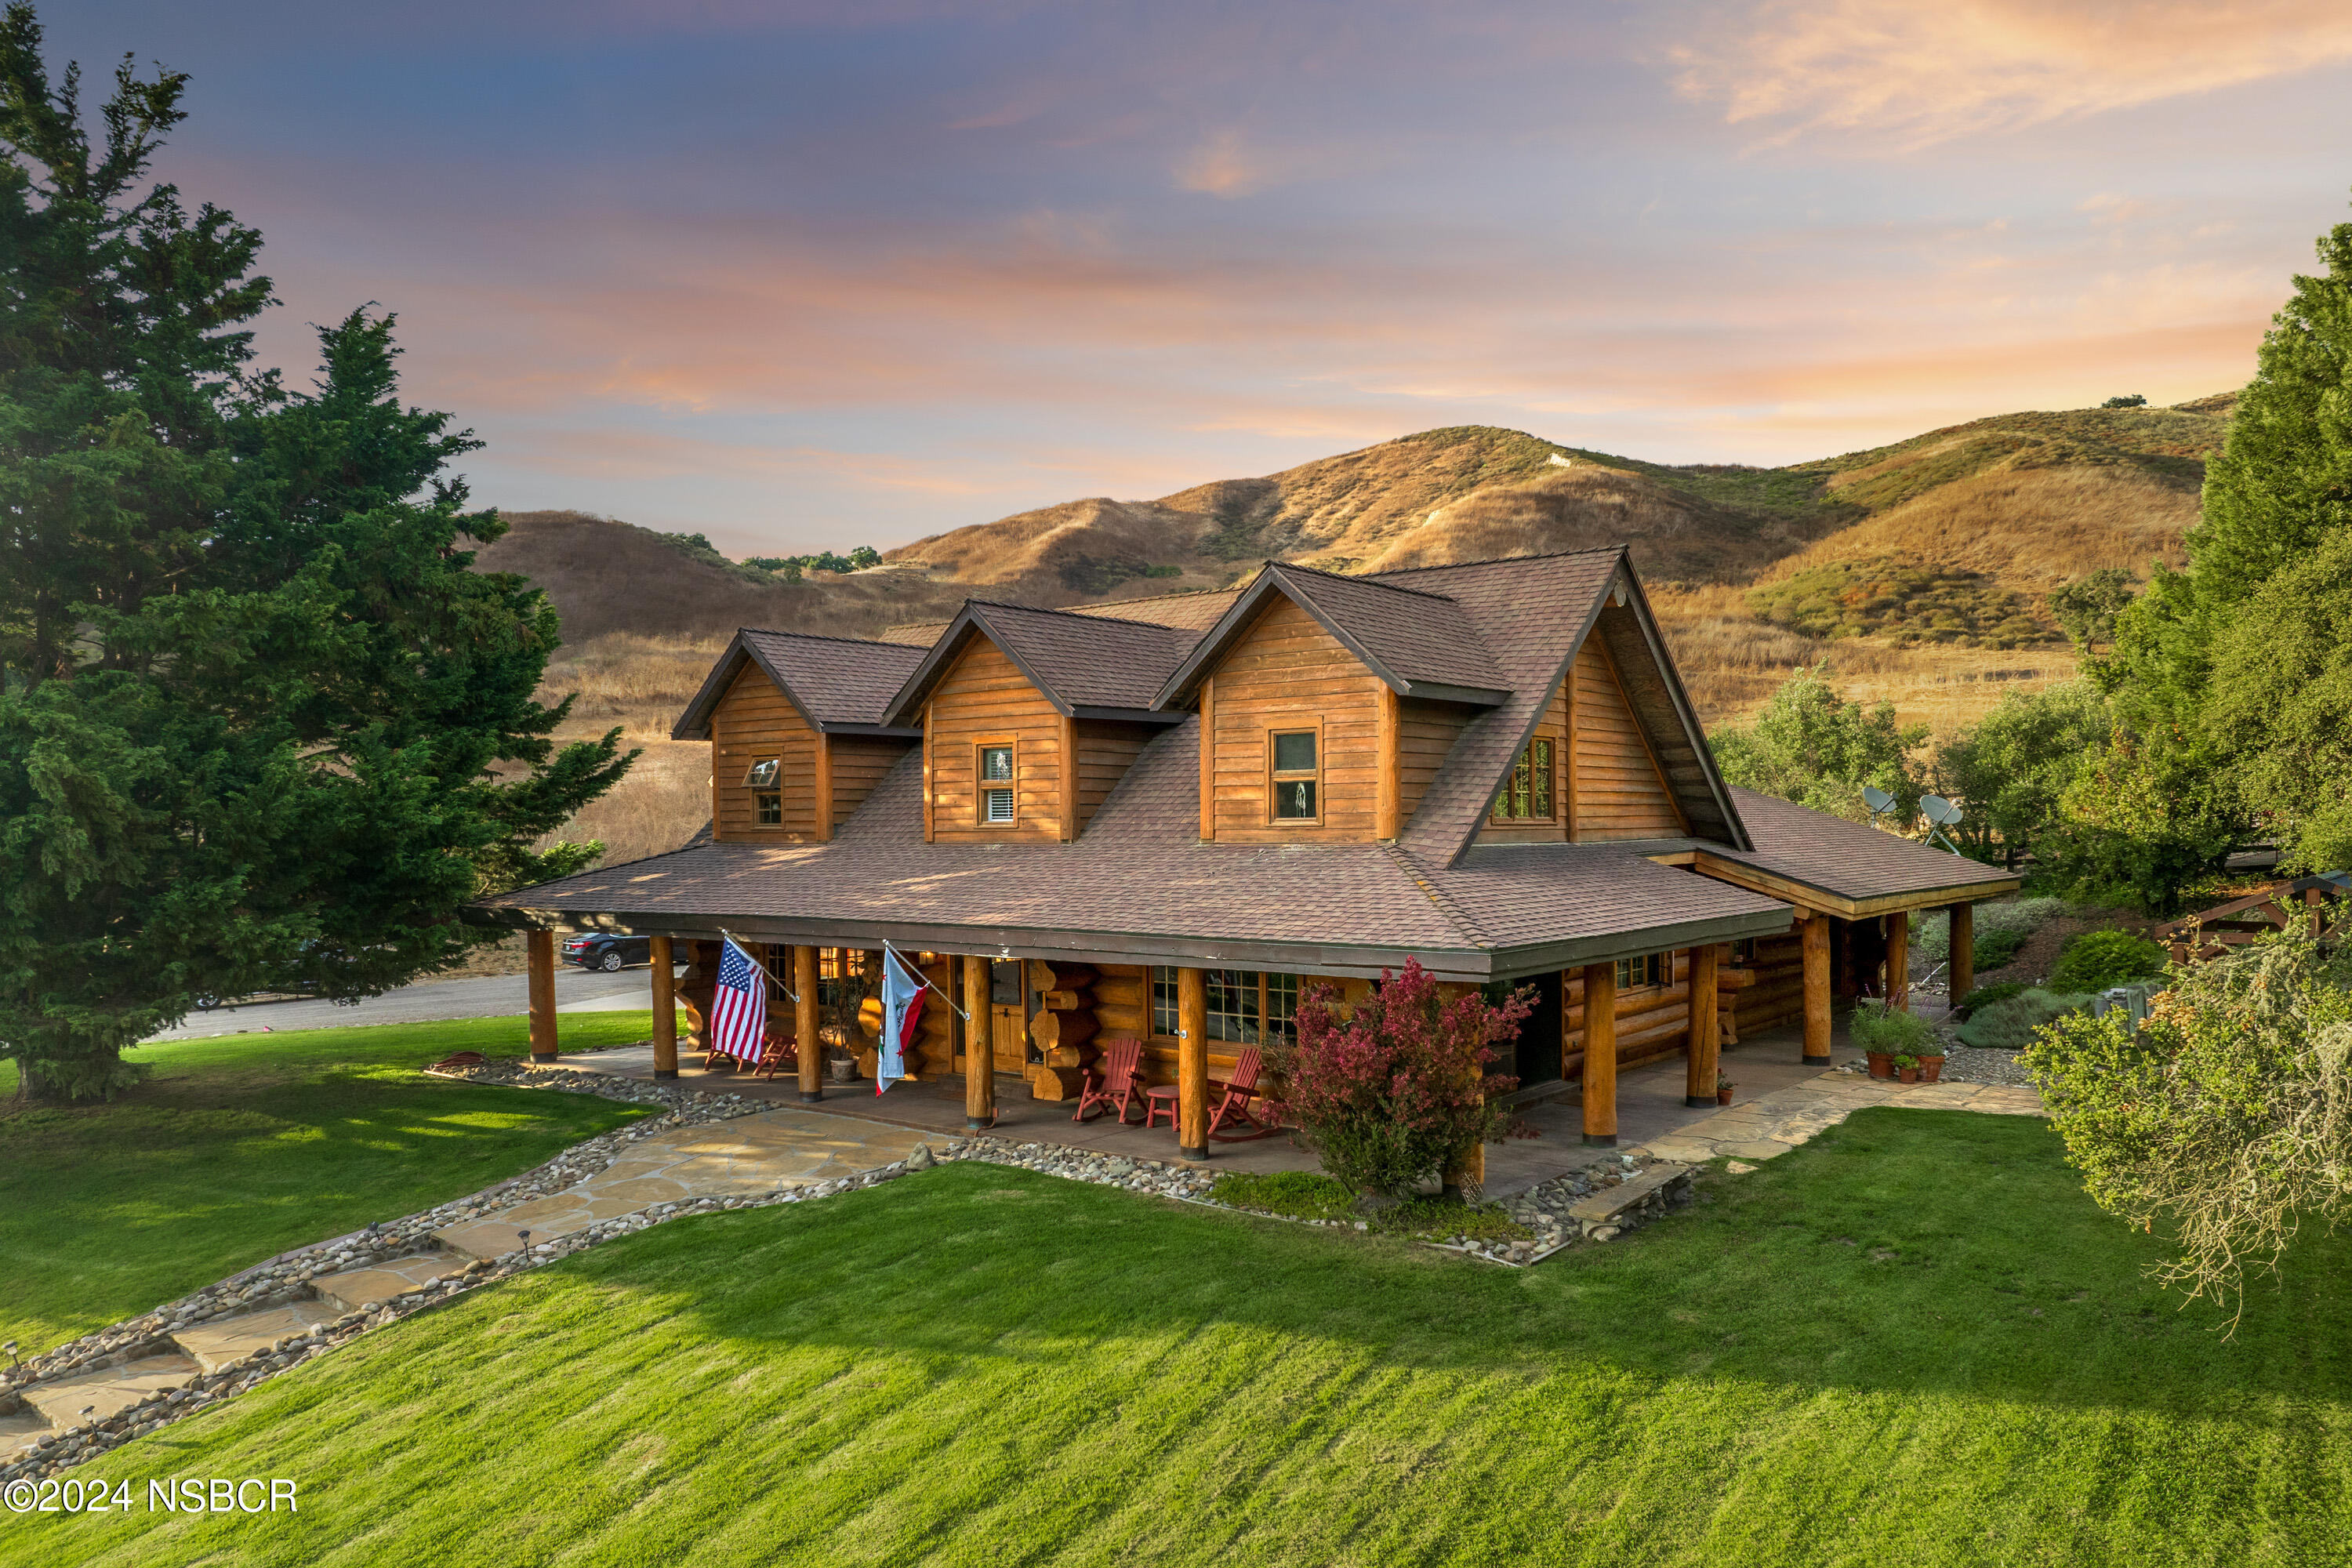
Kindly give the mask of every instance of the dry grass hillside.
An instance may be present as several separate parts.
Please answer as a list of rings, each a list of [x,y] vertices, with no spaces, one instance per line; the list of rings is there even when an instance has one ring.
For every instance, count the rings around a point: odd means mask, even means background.
[[[1629,543],[1703,718],[1710,728],[1746,718],[1798,666],[1823,662],[1841,689],[1948,734],[2012,691],[2072,678],[2076,663],[2046,613],[2048,593],[2095,570],[2180,561],[2182,534],[2195,521],[2205,455],[2220,446],[2235,398],[2231,393],[2164,408],[2024,413],[1994,416],[1871,449],[1778,468],[1646,463],[1483,426],[1426,431],[1257,478],[1214,481],[1150,500],[1079,500],[953,531],[887,552],[882,568],[790,584],[673,537],[578,512],[509,513],[510,533],[480,552],[483,568],[520,572],[546,587],[562,616],[567,645],[548,670],[548,694],[579,693],[569,731],[585,735],[617,724],[646,753],[622,788],[575,820],[566,836],[604,837],[615,860],[675,847],[708,816],[704,748],[667,741],[668,728],[730,634],[740,625],[874,637],[894,625],[943,622],[967,595],[1054,606],[1101,605],[1229,585],[1269,557],[1354,572]]]

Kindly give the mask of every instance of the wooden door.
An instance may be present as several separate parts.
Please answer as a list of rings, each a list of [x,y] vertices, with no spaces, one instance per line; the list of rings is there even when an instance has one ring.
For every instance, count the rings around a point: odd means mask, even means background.
[[[991,988],[991,1029],[994,1071],[1022,1074],[1029,1062],[1022,972],[1024,965],[1018,962],[999,962],[992,963]]]

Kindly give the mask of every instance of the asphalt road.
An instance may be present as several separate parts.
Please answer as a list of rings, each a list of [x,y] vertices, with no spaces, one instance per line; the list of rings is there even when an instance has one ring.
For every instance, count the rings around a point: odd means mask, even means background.
[[[522,1015],[528,1011],[528,975],[516,974],[419,982],[351,1005],[313,999],[258,1002],[191,1014],[180,1026],[150,1037],[157,1039],[194,1038],[240,1033]],[[651,968],[639,964],[614,974],[559,963],[555,977],[558,1012],[650,1009]]]

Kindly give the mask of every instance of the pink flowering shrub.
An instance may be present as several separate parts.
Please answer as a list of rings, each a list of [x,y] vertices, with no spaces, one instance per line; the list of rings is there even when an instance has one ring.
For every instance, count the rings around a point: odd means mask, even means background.
[[[1287,1082],[1287,1109],[1330,1173],[1359,1192],[1409,1198],[1423,1182],[1458,1166],[1481,1142],[1498,1134],[1509,1113],[1496,1100],[1517,1086],[1517,1079],[1486,1070],[1532,1009],[1523,992],[1495,1006],[1473,991],[1442,1002],[1436,982],[1411,958],[1401,975],[1383,973],[1381,985],[1345,1014],[1336,989],[1316,985],[1302,994],[1297,1014],[1297,1041],[1279,1066]]]

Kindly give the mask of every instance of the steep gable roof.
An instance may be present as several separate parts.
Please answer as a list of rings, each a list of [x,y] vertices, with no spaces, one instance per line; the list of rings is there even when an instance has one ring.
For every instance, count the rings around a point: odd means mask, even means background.
[[[1440,593],[1270,562],[1170,677],[1157,695],[1161,706],[1185,701],[1273,596],[1288,597],[1401,696],[1495,705],[1508,696],[1507,684],[1493,653],[1454,602]]]
[[[883,716],[889,701],[921,657],[921,650],[886,643],[746,628],[737,633],[672,731],[674,740],[708,740],[710,714],[747,663],[756,663],[813,728],[834,733],[876,733],[888,731]]]
[[[1181,628],[974,600],[968,602],[911,671],[887,706],[893,723],[917,723],[921,702],[972,637],[984,637],[1008,657],[1060,712],[1078,717],[1128,719],[1172,725],[1181,715],[1153,711],[1151,700],[1162,679],[1192,645],[1194,633]]]

